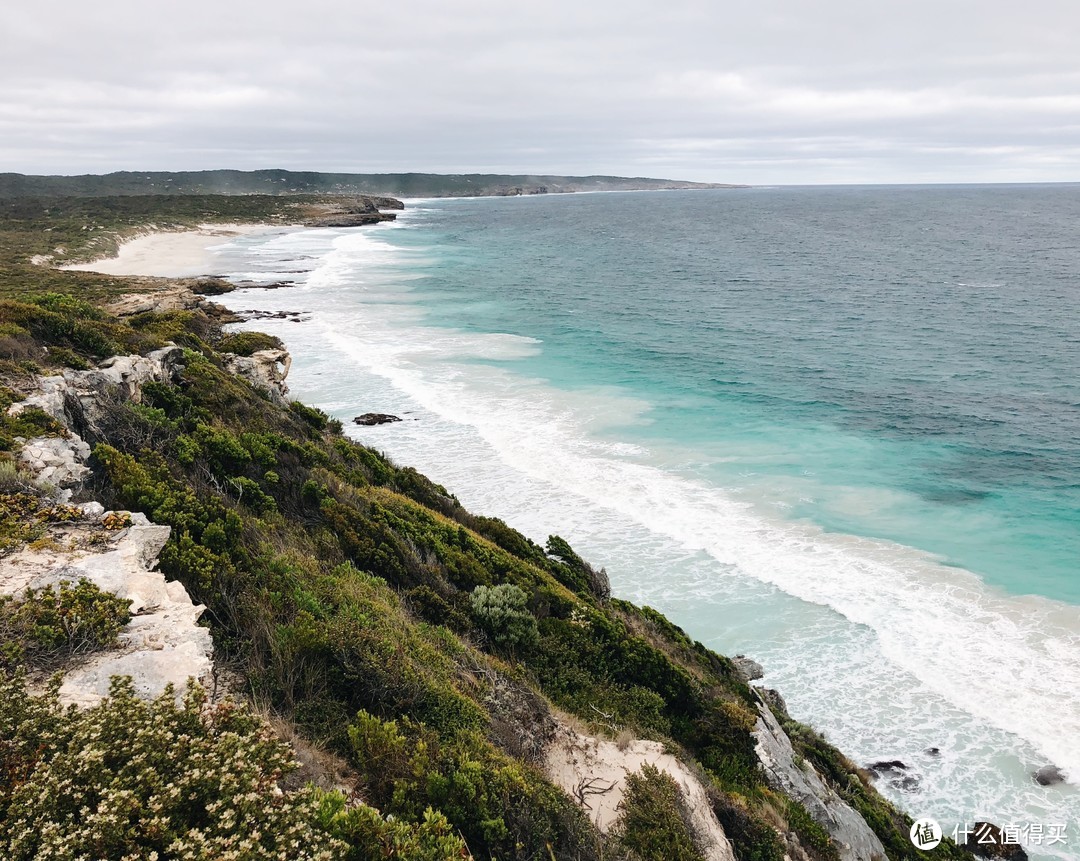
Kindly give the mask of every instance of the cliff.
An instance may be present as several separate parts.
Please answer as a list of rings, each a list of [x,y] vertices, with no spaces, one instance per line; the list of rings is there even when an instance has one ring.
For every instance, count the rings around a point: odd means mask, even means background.
[[[243,857],[269,857],[297,833],[307,835],[287,857],[738,859],[742,861],[921,858],[906,837],[911,821],[882,800],[864,775],[816,734],[802,731],[728,660],[697,643],[658,613],[610,597],[605,576],[556,535],[541,547],[498,520],[469,513],[445,489],[351,441],[322,412],[286,398],[287,356],[264,338],[227,335],[219,312],[202,297],[164,283],[109,313],[72,295],[80,285],[102,283],[87,273],[67,273],[71,291],[0,300],[0,507],[0,582],[13,597],[0,610],[16,647],[2,656],[6,674],[29,668],[32,681],[57,665],[34,665],[43,629],[61,645],[83,630],[57,619],[114,620],[116,633],[66,657],[60,694],[27,695],[8,677],[0,696],[8,712],[31,716],[13,723],[1,718],[0,844],[14,857],[38,857],[65,828],[128,853],[177,857],[196,838],[215,848],[251,835],[231,806],[233,773],[246,776],[262,843]],[[181,723],[205,754],[157,763],[150,781],[130,749],[149,718],[122,684],[83,717],[59,711],[50,696],[90,705],[113,670],[133,676],[135,691],[153,697],[157,724]],[[45,790],[69,765],[68,755],[97,763],[80,774],[79,804],[121,811],[125,828],[82,822],[80,808]],[[192,674],[210,680],[212,652],[218,686],[261,709],[261,720],[240,704],[212,707],[190,691],[179,703],[166,684]],[[170,803],[166,784],[194,786],[209,819]],[[266,719],[304,766],[287,779]],[[81,604],[66,604],[45,587],[87,579]],[[37,835],[15,825],[35,818],[44,826]],[[945,843],[933,857],[967,857]]]

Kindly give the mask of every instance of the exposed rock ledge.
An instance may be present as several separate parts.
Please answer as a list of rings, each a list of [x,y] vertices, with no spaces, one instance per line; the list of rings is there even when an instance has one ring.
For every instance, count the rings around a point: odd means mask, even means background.
[[[138,692],[152,698],[171,683],[181,691],[189,676],[205,683],[210,682],[212,642],[209,630],[196,624],[205,607],[193,604],[181,582],[169,582],[154,568],[171,528],[151,523],[140,513],[130,514],[130,525],[99,547],[88,540],[105,512],[99,503],[86,503],[82,519],[50,527],[48,548],[23,549],[0,560],[0,594],[11,594],[85,577],[103,590],[131,600],[132,620],[120,634],[120,648],[91,656],[67,669],[60,693],[63,702],[89,706],[107,694],[112,675],[131,675]],[[85,463],[91,449],[80,433],[95,439],[107,404],[119,400],[140,401],[142,385],[151,380],[164,381],[175,378],[184,354],[179,347],[169,347],[144,356],[117,356],[105,361],[98,368],[38,378],[38,392],[8,408],[15,413],[34,405],[56,418],[69,431],[67,438],[41,437],[24,442],[21,459],[34,472],[39,483],[53,490],[58,501],[67,501],[89,473]]]
[[[796,765],[790,740],[769,708],[763,703],[758,703],[759,716],[754,733],[757,742],[756,751],[764,769],[768,783],[775,789],[800,802],[814,820],[827,830],[835,843],[842,861],[877,861],[888,857],[880,840],[859,814],[828,786],[810,763]]]
[[[281,406],[287,406],[288,402],[287,396],[288,388],[284,382],[291,367],[291,357],[288,351],[269,349],[255,352],[250,356],[243,356],[230,353],[223,354],[227,370],[267,393],[272,401]]]
[[[150,523],[143,514],[131,514],[131,525],[117,534],[108,545],[96,551],[24,549],[0,561],[0,594],[20,594],[25,588],[38,589],[64,581],[75,582],[84,577],[103,590],[131,600],[132,621],[120,633],[118,649],[91,655],[66,670],[59,696],[64,703],[91,706],[107,695],[112,675],[131,675],[139,694],[153,698],[171,683],[181,692],[190,676],[205,684],[210,682],[212,645],[209,629],[196,624],[205,607],[193,604],[181,582],[168,582],[154,567],[171,528]],[[90,504],[86,519],[58,527],[52,536],[57,546],[79,546],[79,532],[91,533],[95,521],[105,514],[100,505]]]
[[[52,416],[71,432],[67,438],[41,437],[24,442],[20,457],[37,476],[39,483],[54,488],[60,501],[67,501],[89,472],[84,465],[91,449],[86,439],[95,442],[104,436],[98,424],[106,413],[106,405],[120,401],[140,402],[142,385],[150,381],[173,381],[182,367],[183,349],[172,345],[144,356],[115,356],[102,362],[97,368],[83,371],[67,369],[60,375],[38,377],[38,392],[9,407],[9,412],[15,414],[29,407],[37,407]]]

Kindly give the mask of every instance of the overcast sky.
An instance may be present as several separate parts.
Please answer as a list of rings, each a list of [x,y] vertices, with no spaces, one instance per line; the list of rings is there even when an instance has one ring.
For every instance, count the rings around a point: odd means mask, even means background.
[[[6,0],[0,9],[0,170],[27,173],[97,173],[121,169],[284,168],[368,172],[383,171],[601,173],[747,183],[1029,181],[1080,181],[1080,2],[1076,0],[606,0],[501,0],[291,0],[172,0]]]

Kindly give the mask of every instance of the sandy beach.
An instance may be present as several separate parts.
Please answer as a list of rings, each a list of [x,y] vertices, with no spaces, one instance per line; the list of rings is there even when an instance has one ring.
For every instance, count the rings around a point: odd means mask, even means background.
[[[207,224],[194,230],[154,233],[134,238],[120,244],[118,256],[85,263],[59,267],[66,270],[88,271],[117,276],[187,277],[214,274],[214,256],[210,249],[239,235],[276,230],[277,226],[265,224]]]

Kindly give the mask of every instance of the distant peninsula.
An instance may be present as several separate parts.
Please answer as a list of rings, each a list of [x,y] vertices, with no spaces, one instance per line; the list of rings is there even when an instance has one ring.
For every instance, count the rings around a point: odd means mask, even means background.
[[[740,188],[744,186],[638,177],[476,174],[392,173],[381,174],[302,172],[273,169],[252,171],[220,170],[181,172],[125,171],[101,175],[53,176],[0,173],[0,197],[96,197],[121,195],[198,194],[367,194],[403,197],[453,197],[498,196],[608,191]]]

